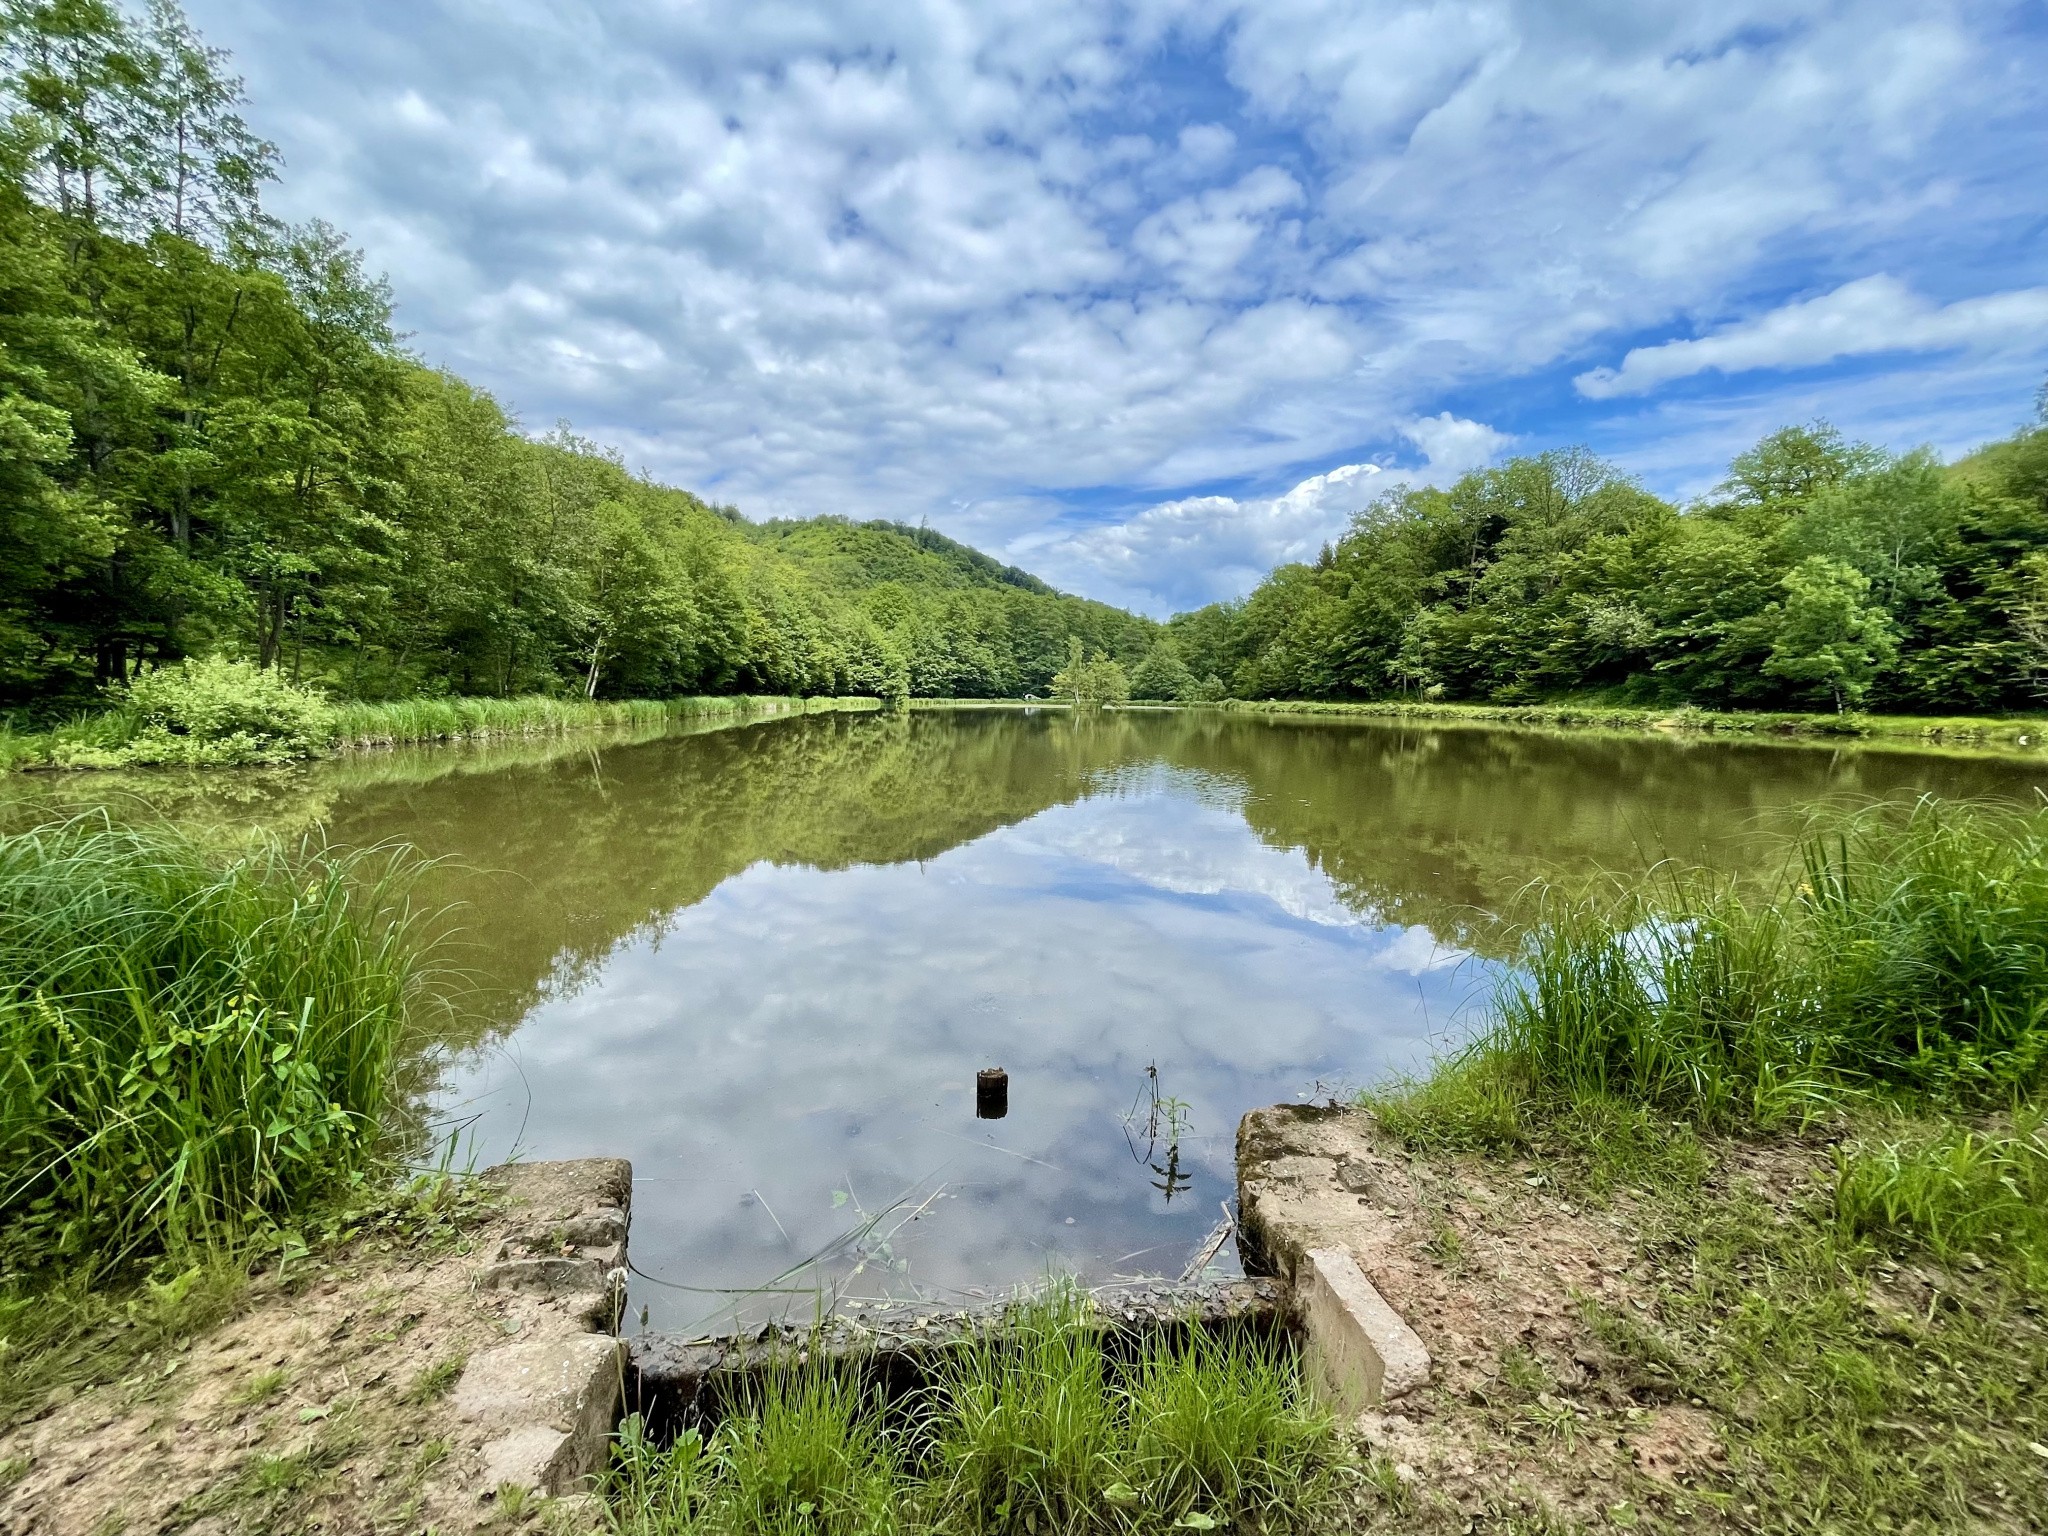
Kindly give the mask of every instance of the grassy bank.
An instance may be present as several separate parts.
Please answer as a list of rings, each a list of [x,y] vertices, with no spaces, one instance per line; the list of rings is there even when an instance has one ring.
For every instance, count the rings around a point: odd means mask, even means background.
[[[2048,1063],[2048,813],[1926,804],[1817,823],[1788,857],[1780,887],[1762,896],[1706,876],[1682,876],[1599,900],[1545,901],[1532,914],[1517,969],[1501,984],[1493,1029],[1428,1081],[1368,1100],[1378,1124],[1449,1181],[1469,1169],[1576,1213],[1624,1202],[1631,1247],[1607,1268],[1645,1280],[1626,1305],[1597,1292],[1577,1297],[1580,1345],[1515,1368],[1533,1384],[1502,1434],[1541,1421],[1556,1435],[1594,1434],[1615,1417],[1587,1376],[1631,1384],[1630,1413],[1671,1402],[1702,1419],[1716,1455],[1614,1523],[1704,1531],[2027,1530],[2048,1502],[2048,1136],[2038,1101]]]
[[[131,1261],[230,1246],[247,1231],[291,1217],[337,1186],[362,1177],[378,1150],[393,1057],[416,980],[415,915],[406,901],[404,861],[394,855],[331,856],[269,844],[228,859],[166,830],[124,828],[87,818],[0,839],[0,1238],[10,1271],[76,1264],[112,1271]]]
[[[807,1361],[771,1375],[708,1436],[690,1429],[671,1447],[655,1447],[630,1420],[617,1446],[611,1492],[616,1530],[627,1536],[676,1536],[683,1532],[952,1533],[967,1536],[1222,1529],[1277,1532],[1325,1529],[1347,1506],[1357,1473],[1333,1424],[1305,1401],[1291,1357],[1273,1342],[1245,1333],[1215,1337],[1196,1329],[1174,1342],[1151,1341],[1131,1359],[1114,1358],[1091,1323],[1086,1295],[1059,1286],[1011,1310],[1006,1331],[959,1353],[907,1400],[883,1401],[855,1367]]]
[[[0,722],[0,771],[27,769],[98,769],[155,765],[230,766],[279,763],[316,755],[441,742],[533,738],[609,729],[649,729],[689,720],[880,708],[875,699],[734,695],[681,697],[663,700],[589,701],[538,696],[514,698],[448,697],[330,705],[320,700],[295,708],[288,723],[279,723],[280,709],[265,702],[252,708],[243,700],[165,720],[164,712],[131,705],[81,715],[55,725],[31,730]]]
[[[1495,705],[1409,701],[1232,701],[1217,706],[1235,713],[1276,716],[1315,716],[1429,720],[1641,732],[1648,731],[1764,737],[1810,737],[1934,743],[2030,751],[2048,750],[2048,717],[1937,717],[1817,713],[1720,712],[1690,708],[1654,709],[1583,703]]]

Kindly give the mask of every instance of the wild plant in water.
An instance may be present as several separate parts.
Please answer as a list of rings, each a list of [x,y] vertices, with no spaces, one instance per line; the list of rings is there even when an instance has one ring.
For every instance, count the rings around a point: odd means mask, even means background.
[[[268,844],[224,858],[169,830],[128,828],[92,817],[0,839],[0,1231],[41,1257],[86,1256],[98,1264],[220,1239],[286,1216],[320,1191],[361,1172],[373,1150],[415,972],[415,916],[405,900],[405,864],[394,854],[335,857]]]

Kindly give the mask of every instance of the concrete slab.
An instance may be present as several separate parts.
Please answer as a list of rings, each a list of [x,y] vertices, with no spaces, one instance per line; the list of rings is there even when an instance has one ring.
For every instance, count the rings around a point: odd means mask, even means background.
[[[1253,1111],[1242,1120],[1237,1137],[1241,1243],[1248,1268],[1265,1268],[1292,1285],[1294,1314],[1304,1329],[1312,1376],[1320,1396],[1348,1415],[1367,1411],[1428,1381],[1430,1357],[1420,1338],[1374,1284],[1371,1271],[1393,1254],[1416,1189],[1403,1160],[1375,1140],[1369,1116],[1353,1108],[1280,1106]]]
[[[1348,1252],[1341,1249],[1312,1249],[1304,1253],[1295,1278],[1296,1307],[1306,1335],[1307,1376],[1319,1399],[1349,1419],[1427,1383],[1431,1358],[1417,1335],[1379,1293]]]

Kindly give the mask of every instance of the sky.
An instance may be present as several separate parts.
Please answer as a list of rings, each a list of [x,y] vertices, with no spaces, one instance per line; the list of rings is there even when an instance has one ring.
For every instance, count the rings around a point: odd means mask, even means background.
[[[2048,7],[2039,0],[1582,0],[1573,4],[1493,0],[983,0],[186,0],[195,23],[248,80],[251,122],[285,154],[273,212],[340,224],[391,279],[412,349],[495,394],[534,433],[565,420],[654,476],[759,517],[830,513],[928,523],[1080,593],[1160,615],[1243,594],[1276,562],[1310,557],[1377,494],[1549,447],[1584,444],[1677,499],[1710,491],[1732,455],[1779,425],[1823,418],[1870,442],[1958,454],[2031,420],[2048,361]]]

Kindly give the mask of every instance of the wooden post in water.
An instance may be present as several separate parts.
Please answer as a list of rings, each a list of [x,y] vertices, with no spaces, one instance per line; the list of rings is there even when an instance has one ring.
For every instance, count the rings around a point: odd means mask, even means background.
[[[1008,1073],[999,1067],[981,1070],[977,1076],[976,1115],[982,1119],[1005,1119],[1007,1112]]]

